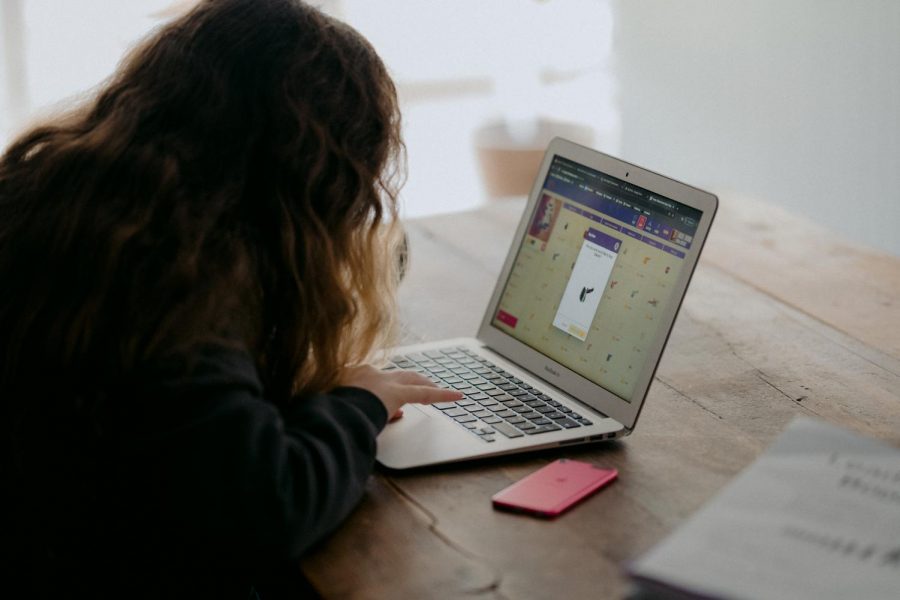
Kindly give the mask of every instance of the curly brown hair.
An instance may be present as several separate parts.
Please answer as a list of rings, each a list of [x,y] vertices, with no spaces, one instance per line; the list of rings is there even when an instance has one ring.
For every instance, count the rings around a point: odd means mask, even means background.
[[[250,349],[273,400],[281,400],[335,386],[346,366],[367,360],[392,331],[398,235],[396,195],[403,157],[396,90],[381,60],[361,34],[297,0],[208,0],[161,29],[131,53],[94,99],[67,115],[27,131],[10,146],[0,161],[0,278],[6,291],[0,296],[0,389],[40,377],[88,391],[154,362],[190,353],[200,345],[223,340]]]

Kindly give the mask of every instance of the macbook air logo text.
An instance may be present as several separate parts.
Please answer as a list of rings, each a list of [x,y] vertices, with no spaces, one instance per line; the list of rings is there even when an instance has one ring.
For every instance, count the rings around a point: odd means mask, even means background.
[[[560,373],[553,369],[549,366],[545,364],[544,368],[546,371],[557,377],[560,377]]]

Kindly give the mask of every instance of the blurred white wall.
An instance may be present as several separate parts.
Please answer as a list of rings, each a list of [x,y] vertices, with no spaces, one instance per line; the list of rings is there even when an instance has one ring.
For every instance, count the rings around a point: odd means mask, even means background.
[[[11,136],[35,119],[69,103],[91,90],[111,74],[126,51],[137,41],[163,21],[162,12],[173,5],[174,0],[121,0],[113,2],[100,0],[0,0],[0,82],[0,145],[8,142]]]
[[[900,3],[895,0],[754,0],[615,0],[615,74],[619,83],[618,103],[622,117],[622,152],[626,158],[731,197],[750,195],[783,205],[862,243],[900,255]]]
[[[747,194],[786,206],[865,244],[900,254],[900,114],[900,2],[893,0],[754,0],[318,0],[364,33],[384,58],[400,88],[409,158],[409,180],[403,194],[407,217],[470,208],[486,201],[472,142],[475,130],[490,119],[539,115],[588,124],[597,131],[597,147],[733,199]],[[108,76],[129,46],[163,22],[166,9],[189,0],[0,0],[0,146],[27,120],[94,87]]]
[[[618,119],[614,106],[614,83],[609,73],[612,23],[608,0],[322,0],[311,2],[345,19],[368,37],[386,62],[399,87],[409,161],[409,178],[401,196],[406,217],[473,208],[486,200],[472,141],[477,127],[491,119],[542,116],[585,123],[597,131],[605,149],[616,152]],[[188,0],[0,0],[21,6],[18,30],[22,41],[9,59],[21,65],[25,76],[19,91],[26,105],[19,116],[0,121],[0,144],[24,124],[23,118],[32,119],[91,90],[111,73],[128,47],[163,21],[171,4],[188,5]],[[0,74],[0,101],[8,101],[11,79]],[[13,22],[0,13],[1,25]]]

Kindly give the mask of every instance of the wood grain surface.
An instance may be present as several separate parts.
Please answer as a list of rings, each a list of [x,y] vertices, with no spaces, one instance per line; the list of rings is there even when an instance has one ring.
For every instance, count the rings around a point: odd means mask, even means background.
[[[623,441],[554,450],[401,473],[377,471],[365,501],[340,530],[304,561],[304,570],[325,598],[621,598],[630,592],[622,567],[661,540],[760,454],[796,414],[812,415],[900,446],[900,259],[853,246],[802,219],[758,202],[723,197],[722,208],[687,295],[634,434]],[[400,293],[405,342],[475,334],[524,205],[520,202],[498,202],[480,210],[413,221],[408,224],[412,253],[409,274]],[[548,521],[493,510],[490,495],[549,462],[563,456],[619,469],[619,481],[556,520]]]

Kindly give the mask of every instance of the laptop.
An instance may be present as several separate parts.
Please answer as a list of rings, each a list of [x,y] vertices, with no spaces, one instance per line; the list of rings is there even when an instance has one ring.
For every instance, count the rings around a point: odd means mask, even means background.
[[[463,391],[464,400],[432,405],[406,405],[403,418],[387,425],[378,438],[377,461],[391,469],[404,469],[574,444],[593,443],[627,436],[634,430],[658,364],[717,209],[717,196],[613,157],[556,137],[548,148],[477,335],[395,348],[387,369],[411,369],[430,377],[437,385]]]

